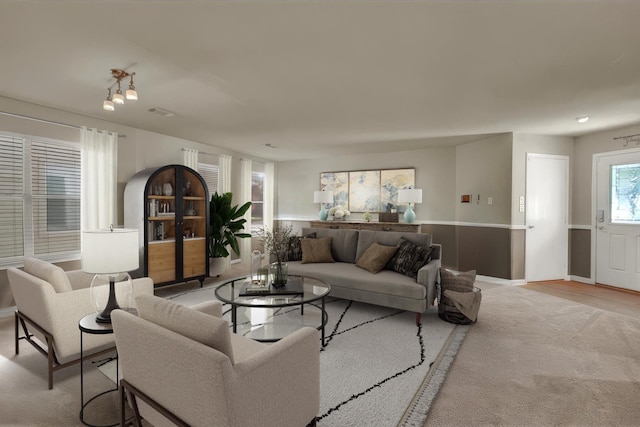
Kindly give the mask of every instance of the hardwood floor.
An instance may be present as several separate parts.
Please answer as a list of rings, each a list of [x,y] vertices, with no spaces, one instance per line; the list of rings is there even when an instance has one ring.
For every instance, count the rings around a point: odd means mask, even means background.
[[[616,288],[603,285],[593,285],[570,281],[552,281],[548,282],[532,282],[521,286],[524,288],[552,295],[620,314],[636,318],[640,318],[640,293],[633,291]]]

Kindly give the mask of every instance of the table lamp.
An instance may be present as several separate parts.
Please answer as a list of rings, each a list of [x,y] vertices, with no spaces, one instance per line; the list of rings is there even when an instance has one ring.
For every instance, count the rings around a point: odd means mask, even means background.
[[[97,312],[96,323],[111,323],[111,311],[120,308],[127,308],[131,305],[132,291],[132,280],[128,272],[137,269],[139,265],[139,245],[137,229],[116,229],[112,226],[110,230],[83,231],[82,252],[82,271],[96,274],[91,282],[90,295]]]
[[[321,208],[319,212],[319,219],[323,221],[327,220],[328,216],[328,212],[325,207],[325,203],[333,203],[333,191],[314,191],[314,203],[321,203]]]
[[[413,223],[415,219],[415,213],[411,207],[411,203],[422,203],[422,189],[398,189],[398,204],[409,204],[404,214],[404,218],[406,223]]]

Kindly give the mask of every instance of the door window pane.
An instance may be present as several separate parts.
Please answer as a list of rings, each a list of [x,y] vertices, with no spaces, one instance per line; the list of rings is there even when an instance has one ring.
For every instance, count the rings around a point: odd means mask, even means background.
[[[611,219],[612,222],[640,222],[640,164],[626,164],[624,165],[615,165],[611,166],[611,199],[610,203]]]

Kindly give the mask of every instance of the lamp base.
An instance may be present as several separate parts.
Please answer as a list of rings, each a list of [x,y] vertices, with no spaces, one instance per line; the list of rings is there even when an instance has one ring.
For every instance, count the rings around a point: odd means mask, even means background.
[[[96,323],[111,323],[111,312],[116,309],[125,309],[131,307],[132,289],[132,281],[131,276],[127,273],[119,273],[115,274],[105,275],[97,274],[92,281],[90,292],[91,298],[97,313],[96,318]]]
[[[326,221],[328,217],[328,212],[324,205],[322,205],[320,210],[319,213],[319,219],[322,221]]]
[[[415,214],[411,207],[412,206],[408,206],[404,214],[404,219],[406,223],[413,223],[415,220]]]

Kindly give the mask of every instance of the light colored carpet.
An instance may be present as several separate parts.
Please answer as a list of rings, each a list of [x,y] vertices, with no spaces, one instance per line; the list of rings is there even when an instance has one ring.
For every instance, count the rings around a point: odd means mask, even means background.
[[[412,422],[422,426],[434,393],[444,377],[438,375],[433,382],[425,382],[425,378],[456,327],[439,319],[435,308],[429,309],[423,316],[422,327],[416,327],[414,313],[372,305],[328,298],[327,307],[329,322],[326,327],[326,346],[321,353],[321,406],[318,425],[322,427],[338,427],[354,425],[389,427],[397,426],[402,421],[408,425]],[[189,306],[215,297],[213,286],[165,296],[175,301]],[[291,324],[299,316],[299,307],[288,307],[269,313],[269,322],[273,316],[280,322],[285,318],[291,317]],[[412,400],[423,385],[432,387],[428,392],[422,393],[420,399]],[[305,316],[317,316],[313,309],[305,308]],[[441,375],[445,373],[447,364],[437,365]]]
[[[425,426],[640,426],[640,320],[522,288],[481,284],[483,298],[478,323],[472,326],[432,407]]]

